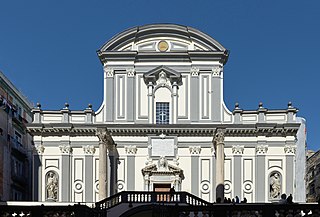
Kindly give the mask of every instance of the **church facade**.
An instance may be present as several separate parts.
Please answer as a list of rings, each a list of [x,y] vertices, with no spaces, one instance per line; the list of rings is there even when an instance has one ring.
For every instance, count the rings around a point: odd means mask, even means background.
[[[304,176],[297,176],[296,164],[304,159],[297,159],[296,151],[304,152],[304,137],[297,139],[297,134],[302,125],[296,116],[297,110],[290,102],[287,108],[274,110],[266,109],[261,102],[256,110],[243,110],[237,103],[232,111],[228,110],[223,99],[223,82],[224,66],[227,62],[229,53],[221,44],[206,34],[194,28],[170,24],[155,24],[131,28],[115,36],[102,46],[97,53],[103,67],[104,99],[101,106],[97,111],[93,111],[91,105],[81,111],[70,110],[68,103],[60,111],[42,110],[40,103],[33,109],[34,119],[33,123],[28,125],[28,131],[33,134],[36,151],[34,155],[34,187],[37,191],[34,199],[39,201],[84,202],[95,202],[121,191],[168,191],[173,187],[178,191],[186,191],[210,202],[215,201],[218,197],[245,198],[250,202],[265,202],[278,200],[282,193],[292,194],[303,201]]]

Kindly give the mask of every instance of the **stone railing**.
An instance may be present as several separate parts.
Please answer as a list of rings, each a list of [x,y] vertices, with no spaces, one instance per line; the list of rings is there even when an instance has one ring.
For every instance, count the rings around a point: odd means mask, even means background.
[[[287,204],[265,203],[242,203],[238,204],[210,203],[186,192],[176,192],[172,193],[168,192],[144,192],[146,191],[139,192],[127,191],[125,192],[121,192],[106,199],[96,203],[95,213],[99,213],[99,216],[104,216],[108,215],[112,216],[112,208],[122,203],[128,204],[129,210],[124,210],[124,212],[121,216],[139,215],[139,212],[144,212],[147,210],[156,216],[199,216],[222,217],[226,216],[267,217],[303,216],[307,216],[320,217],[320,204],[309,204],[305,203],[301,204]]]
[[[234,117],[234,123],[237,124],[243,124],[264,123],[295,123],[296,114],[299,110],[297,108],[293,107],[291,102],[289,102],[288,105],[287,109],[270,110],[266,108],[264,108],[262,103],[259,103],[259,106],[257,110],[243,110],[240,108],[238,103],[237,102],[233,111],[232,110]]]
[[[127,203],[131,204],[136,203],[142,203],[146,204],[148,203],[175,204],[185,204],[193,206],[206,206],[210,205],[210,203],[195,196],[186,192],[176,192],[172,193],[168,192],[157,192],[135,191],[125,191],[114,195],[101,201],[96,203],[96,209],[101,210],[105,209],[109,209],[121,203]]]

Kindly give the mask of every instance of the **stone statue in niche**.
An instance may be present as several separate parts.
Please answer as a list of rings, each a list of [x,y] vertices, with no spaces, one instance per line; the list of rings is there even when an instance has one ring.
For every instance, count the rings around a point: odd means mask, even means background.
[[[58,198],[58,177],[56,173],[51,171],[50,171],[47,176],[46,184],[47,196],[47,200],[56,201]]]
[[[278,199],[280,197],[281,191],[281,185],[280,174],[276,172],[275,172],[270,175],[270,198],[273,199]]]

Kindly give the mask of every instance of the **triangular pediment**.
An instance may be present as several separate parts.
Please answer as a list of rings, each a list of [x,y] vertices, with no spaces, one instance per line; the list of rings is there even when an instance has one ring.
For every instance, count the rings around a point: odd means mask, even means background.
[[[170,80],[171,83],[175,82],[178,84],[180,84],[182,79],[181,73],[178,72],[166,66],[162,65],[155,68],[144,74],[144,79],[146,84],[150,83],[151,81],[154,85],[155,84],[157,80],[161,79],[161,76],[166,78]]]

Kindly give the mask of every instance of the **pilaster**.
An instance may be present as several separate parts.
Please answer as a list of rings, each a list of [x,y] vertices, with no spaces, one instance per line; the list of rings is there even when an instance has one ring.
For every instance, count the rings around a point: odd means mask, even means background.
[[[288,141],[284,148],[284,150],[286,158],[286,181],[286,194],[293,194],[294,192],[294,181],[292,180],[295,180],[294,173],[294,159],[296,151],[296,146],[293,141]],[[289,180],[291,181],[288,181]]]
[[[221,94],[222,88],[222,70],[223,70],[222,66],[218,65],[220,66],[214,66],[212,69],[212,81],[211,89],[212,89],[211,93],[212,103],[212,108],[214,109],[211,109],[212,115],[212,121],[217,122],[223,121],[222,120],[222,98],[221,100],[222,92]]]
[[[115,107],[114,99],[114,95],[115,91],[114,90],[114,70],[111,68],[106,68],[105,66],[104,71],[104,77],[105,83],[104,87],[105,101],[105,121],[108,122],[113,122],[114,120],[114,105]]]
[[[178,85],[176,81],[174,81],[172,85],[172,106],[173,104],[172,109],[172,123],[175,124],[177,123],[178,115]]]
[[[127,94],[127,104],[126,102],[127,110],[127,120],[128,122],[132,122],[134,121],[135,111],[134,113],[135,104],[134,106],[135,98],[136,98],[135,95],[135,69],[133,68],[128,68],[126,69],[127,77],[127,88],[126,86]]]
[[[134,191],[135,189],[135,172],[136,174],[135,165],[135,156],[137,152],[137,147],[133,145],[128,145],[130,146],[125,146],[125,151],[127,155],[127,190],[130,191]]]
[[[154,87],[152,82],[150,81],[147,86],[148,88],[148,120],[149,124],[155,123],[154,122],[154,98],[153,89]]]
[[[33,177],[32,175],[33,183],[33,193],[32,200],[35,201],[42,201],[46,198],[43,198],[42,194],[42,190],[41,190],[43,185],[42,182],[42,169],[43,156],[45,149],[45,148],[42,143],[42,141],[35,141],[35,146],[33,156]]]
[[[72,148],[70,145],[70,141],[63,141],[59,147],[61,154],[61,166],[62,164],[61,171],[61,198],[61,202],[67,202],[71,201],[71,185],[72,187],[71,180],[71,175],[70,177],[71,171],[71,162]]]
[[[243,183],[242,176],[243,178],[242,173],[242,156],[244,152],[244,146],[242,145],[235,145],[233,146],[232,147],[232,152],[234,156],[234,162],[233,160],[234,166],[234,176],[233,180],[234,190],[233,195],[236,196],[240,196],[242,192],[242,181]]]
[[[258,141],[258,143],[256,147],[256,164],[255,171],[256,169],[255,176],[256,183],[255,186],[255,198],[256,202],[265,202],[266,198],[266,190],[265,192],[267,180],[266,179],[266,160],[265,156],[266,156],[268,150],[268,146],[265,141]]]
[[[190,104],[195,106],[190,106],[190,118],[191,122],[198,122],[199,120],[199,101],[200,97],[199,92],[199,68],[193,67],[191,69],[190,75],[191,73],[190,82]]]
[[[199,196],[199,184],[200,186],[199,179],[199,156],[201,152],[201,147],[199,146],[190,146],[189,149],[191,156],[191,193],[197,196]]]
[[[95,146],[91,145],[92,146],[88,145],[87,146],[83,146],[83,150],[85,155],[84,157],[85,167],[85,201],[90,202],[90,201],[94,201],[93,194],[93,180],[94,174],[92,169],[93,167],[93,155],[94,155],[96,150]]]

